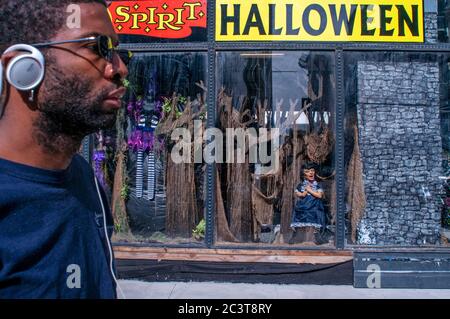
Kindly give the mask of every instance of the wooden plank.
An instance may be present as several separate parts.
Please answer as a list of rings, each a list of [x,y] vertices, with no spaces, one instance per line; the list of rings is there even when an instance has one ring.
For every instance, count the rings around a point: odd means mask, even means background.
[[[260,263],[264,262],[269,263],[291,263],[300,264],[304,263],[313,264],[329,264],[345,262],[353,259],[352,252],[346,251],[306,251],[264,250],[208,249],[182,248],[135,247],[124,246],[114,246],[115,258],[122,259],[166,260],[182,260],[199,261],[222,262],[239,262]]]
[[[244,249],[217,249],[213,248],[209,249],[205,248],[176,248],[154,247],[145,247],[123,246],[114,246],[114,251],[133,252],[143,252],[154,253],[159,252],[179,254],[182,253],[209,254],[222,255],[269,255],[292,256],[354,256],[352,251],[322,250],[266,250]]]

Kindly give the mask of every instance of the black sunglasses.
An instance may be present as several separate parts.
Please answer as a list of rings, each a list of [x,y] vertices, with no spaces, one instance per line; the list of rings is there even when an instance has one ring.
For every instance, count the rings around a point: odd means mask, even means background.
[[[70,43],[91,42],[93,43],[93,49],[96,53],[107,61],[112,63],[114,54],[118,54],[121,59],[125,65],[128,65],[133,55],[131,51],[126,50],[118,49],[118,47],[114,46],[112,38],[108,36],[102,35],[84,38],[71,40],[66,40],[43,43],[33,44],[31,45],[37,48],[42,47],[46,47],[54,45]]]

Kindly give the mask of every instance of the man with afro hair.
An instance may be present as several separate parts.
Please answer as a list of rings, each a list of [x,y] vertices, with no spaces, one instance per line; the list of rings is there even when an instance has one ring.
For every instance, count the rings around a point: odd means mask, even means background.
[[[0,0],[0,50],[1,60],[0,123],[0,298],[116,298],[116,282],[110,241],[113,222],[105,194],[96,181],[90,165],[77,153],[84,137],[100,129],[110,128],[114,123],[125,89],[122,83],[128,71],[117,50],[118,38],[111,23],[105,1],[95,0]],[[79,26],[70,22],[74,14],[79,14]],[[30,80],[32,85],[21,87],[23,83]]]

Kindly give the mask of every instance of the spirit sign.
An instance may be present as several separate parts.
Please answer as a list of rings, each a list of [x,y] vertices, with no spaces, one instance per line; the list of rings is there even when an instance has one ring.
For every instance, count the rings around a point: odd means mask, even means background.
[[[150,1],[115,1],[111,2],[108,8],[115,30],[119,34],[138,35],[142,35],[162,38],[177,39],[189,37],[192,33],[192,27],[197,27],[206,28],[207,22],[206,14],[207,12],[207,5],[206,0],[154,0]]]

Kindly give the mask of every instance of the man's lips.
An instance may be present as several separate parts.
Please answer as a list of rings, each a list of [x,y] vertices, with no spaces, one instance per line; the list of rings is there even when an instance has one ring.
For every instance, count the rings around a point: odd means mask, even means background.
[[[119,109],[121,106],[121,100],[123,96],[124,96],[126,92],[126,88],[122,87],[118,89],[113,91],[110,93],[108,95],[104,100],[107,105],[112,108]]]
[[[117,89],[108,94],[107,98],[105,99],[113,98],[111,99],[115,98],[120,99],[124,96],[126,92],[126,88],[125,87],[121,87]]]

